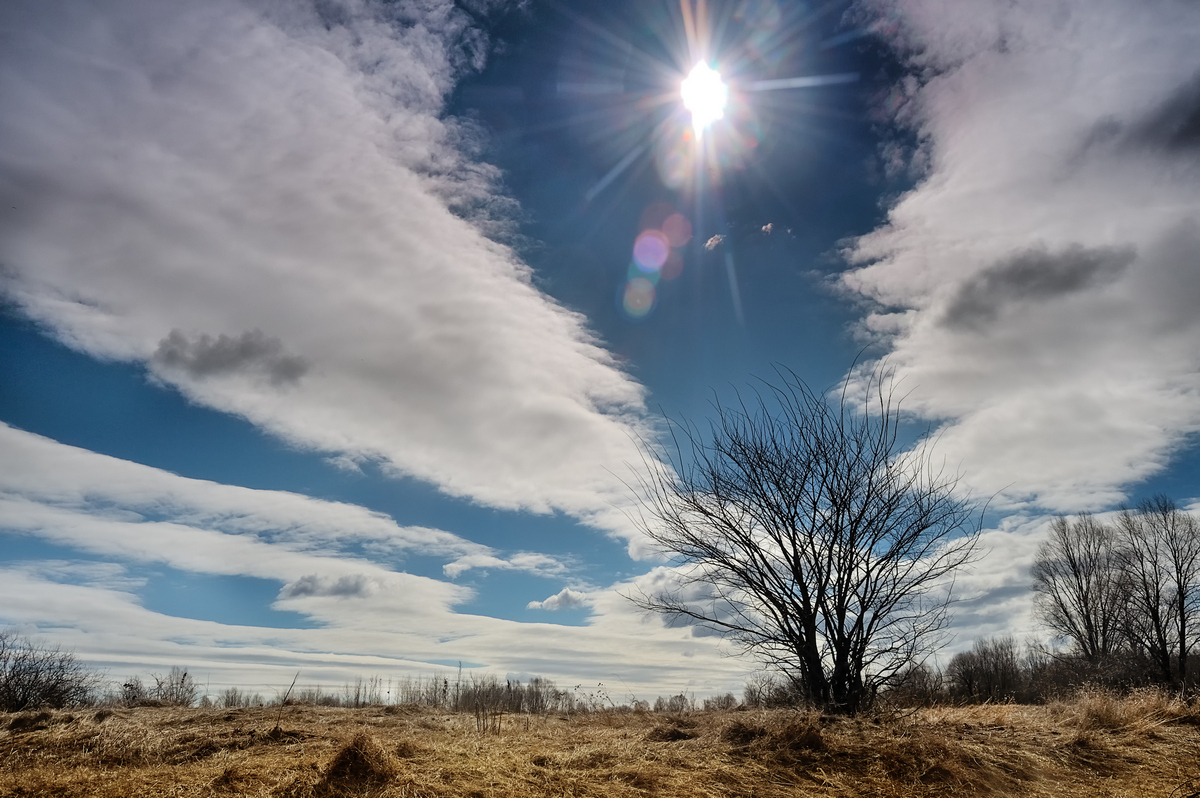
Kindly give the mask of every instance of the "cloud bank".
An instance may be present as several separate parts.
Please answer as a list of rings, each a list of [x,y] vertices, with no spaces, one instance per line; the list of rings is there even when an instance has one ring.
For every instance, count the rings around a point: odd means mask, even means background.
[[[472,159],[474,135],[468,126],[443,116],[444,98],[464,71],[481,66],[489,44],[467,14],[450,1],[385,3],[366,0],[282,4],[250,1],[117,0],[100,4],[71,0],[15,0],[0,7],[0,257],[7,297],[67,344],[100,358],[138,362],[196,402],[244,417],[295,445],[318,450],[345,466],[374,460],[393,472],[426,480],[447,493],[497,507],[563,511],[610,531],[632,535],[619,511],[623,463],[638,461],[630,433],[642,429],[644,391],[596,339],[581,316],[560,306],[532,286],[530,270],[499,242],[511,204],[497,189],[497,171]]]
[[[880,105],[915,145],[906,150],[901,136],[884,153],[917,175],[916,185],[891,205],[885,225],[851,243],[846,252],[853,267],[841,277],[842,288],[871,307],[862,332],[884,347],[908,395],[907,409],[940,423],[940,449],[984,495],[1000,491],[1000,505],[1029,502],[1054,511],[1100,509],[1119,501],[1130,484],[1157,473],[1200,426],[1200,126],[1200,5],[1174,1],[1081,0],[941,3],[930,0],[864,1],[859,9],[900,54],[909,72]]]
[[[216,674],[212,684],[282,685],[301,667],[313,683],[340,684],[371,672],[387,678],[438,673],[454,661],[478,663],[488,672],[534,673],[571,683],[619,676],[632,690],[653,695],[663,685],[691,685],[703,692],[736,688],[744,665],[719,657],[714,641],[694,639],[687,630],[666,630],[654,619],[642,618],[614,588],[584,594],[566,588],[546,604],[596,603],[587,626],[517,622],[463,612],[461,607],[477,595],[469,586],[404,571],[405,558],[419,555],[443,560],[448,577],[475,567],[510,570],[556,579],[569,573],[570,565],[543,553],[504,553],[445,531],[397,525],[392,518],[360,507],[278,491],[257,490],[192,479],[55,442],[0,424],[0,540],[11,546],[27,539],[70,551],[74,559],[27,556],[0,564],[0,624],[36,633],[53,630],[55,640],[97,667],[108,667],[116,678],[185,663],[196,672]],[[279,586],[272,609],[300,613],[314,628],[273,628],[168,615],[143,602],[147,576],[166,567],[185,574],[256,578]],[[528,589],[545,590],[533,581]]]

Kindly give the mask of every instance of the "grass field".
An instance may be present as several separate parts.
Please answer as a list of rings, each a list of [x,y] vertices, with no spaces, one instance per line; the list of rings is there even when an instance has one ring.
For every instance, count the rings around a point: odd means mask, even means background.
[[[0,796],[278,796],[285,798],[364,796],[483,798],[515,796],[755,796],[878,796],[977,795],[1181,797],[1200,795],[1200,710],[1155,693],[1123,698],[1091,693],[1071,702],[1036,707],[1005,705],[925,709],[856,719],[830,718],[782,710],[702,712],[679,715],[612,711],[574,715],[478,717],[395,706],[358,709],[293,706],[279,708],[223,709],[158,708],[102,709],[0,715]]]

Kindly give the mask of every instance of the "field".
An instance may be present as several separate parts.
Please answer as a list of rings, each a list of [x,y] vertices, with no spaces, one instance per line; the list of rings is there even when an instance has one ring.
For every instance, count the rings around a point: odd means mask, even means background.
[[[399,706],[356,709],[298,706],[239,709],[115,708],[0,715],[0,796],[277,796],[284,798],[355,796],[486,798],[516,796],[592,796],[608,798],[643,796],[959,796],[1200,796],[1200,709],[1148,692],[1123,699],[1094,693],[1069,702],[1033,707],[1012,705],[930,708],[853,719],[824,717],[785,710],[698,712],[677,715],[616,711],[544,716],[453,715]]]

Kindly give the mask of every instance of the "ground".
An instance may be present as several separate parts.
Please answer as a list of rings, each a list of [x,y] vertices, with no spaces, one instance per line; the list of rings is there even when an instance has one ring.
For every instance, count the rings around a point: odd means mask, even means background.
[[[1075,700],[1034,707],[1007,705],[892,710],[851,720],[785,710],[698,712],[675,715],[614,711],[548,716],[451,714],[401,706],[345,708],[299,706],[231,709],[97,708],[0,716],[0,796],[278,796],[282,798],[334,798],[341,796],[432,798],[699,796],[728,797],[1005,795],[1048,796],[1200,796],[1200,709],[1155,693],[1122,699],[1093,693]]]

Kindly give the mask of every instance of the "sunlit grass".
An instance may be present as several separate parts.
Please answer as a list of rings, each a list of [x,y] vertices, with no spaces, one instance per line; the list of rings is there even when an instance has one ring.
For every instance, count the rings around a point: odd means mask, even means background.
[[[1095,692],[1044,706],[995,705],[934,708],[853,718],[834,718],[788,710],[657,712],[618,710],[536,714],[503,714],[483,728],[474,715],[400,705],[360,707],[287,706],[276,730],[277,707],[222,709],[145,707],[0,715],[0,795],[120,796],[173,794],[317,797],[341,795],[476,797],[554,796],[842,796],[1011,795],[1050,796],[1163,796],[1200,771],[1194,760],[1200,709],[1161,693],[1138,693],[1124,698]]]

